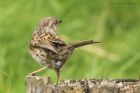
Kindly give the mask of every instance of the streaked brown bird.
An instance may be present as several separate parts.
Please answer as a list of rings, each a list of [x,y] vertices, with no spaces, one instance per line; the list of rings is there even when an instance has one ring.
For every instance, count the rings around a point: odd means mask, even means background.
[[[48,68],[53,69],[56,71],[57,75],[57,83],[58,83],[60,75],[60,68],[65,64],[67,60],[71,55],[74,50],[75,49],[80,47],[83,46],[96,43],[100,43],[92,40],[83,41],[69,44],[67,44],[60,39],[56,33],[58,24],[62,22],[61,20],[57,20],[56,18],[52,17],[46,17],[42,19],[37,26],[37,27],[34,32],[30,41],[29,40],[28,48],[29,46],[29,51],[33,59],[37,62],[43,66],[42,68],[35,71],[30,74],[34,75],[39,72]]]

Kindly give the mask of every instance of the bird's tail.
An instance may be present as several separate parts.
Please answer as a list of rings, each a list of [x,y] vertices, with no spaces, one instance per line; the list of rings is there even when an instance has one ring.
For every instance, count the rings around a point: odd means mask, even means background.
[[[82,47],[83,46],[96,43],[101,43],[96,41],[90,40],[85,40],[87,41],[82,41],[74,43],[68,44],[74,48]]]

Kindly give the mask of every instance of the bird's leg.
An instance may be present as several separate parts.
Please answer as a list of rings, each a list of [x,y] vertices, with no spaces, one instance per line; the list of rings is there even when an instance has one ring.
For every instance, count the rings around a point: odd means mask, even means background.
[[[34,72],[31,73],[32,76],[35,76],[35,74],[46,69],[47,69],[47,67],[43,67],[39,69],[34,71]]]
[[[60,78],[60,70],[58,69],[56,69],[57,79],[57,84],[56,82],[57,86]]]

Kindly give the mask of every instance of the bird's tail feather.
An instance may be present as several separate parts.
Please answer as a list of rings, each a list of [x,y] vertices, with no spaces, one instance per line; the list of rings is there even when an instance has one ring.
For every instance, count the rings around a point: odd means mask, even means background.
[[[85,40],[87,41],[82,41],[74,43],[68,44],[71,46],[75,48],[81,47],[87,45],[97,43],[101,43],[96,41],[90,40]]]

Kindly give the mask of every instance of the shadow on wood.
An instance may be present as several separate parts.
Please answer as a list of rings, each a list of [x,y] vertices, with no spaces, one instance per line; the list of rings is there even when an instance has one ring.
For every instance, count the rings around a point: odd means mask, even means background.
[[[27,93],[140,93],[140,81],[138,80],[107,80],[96,79],[80,80],[70,80],[60,81],[58,85],[57,86],[52,84],[49,78],[34,76],[27,76],[26,79],[26,85]]]

